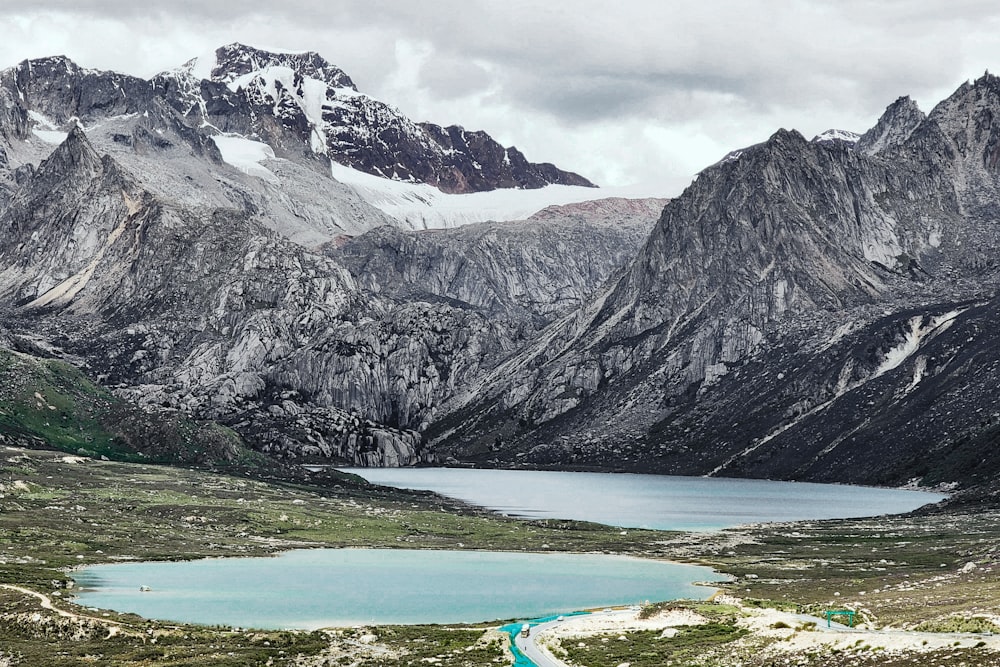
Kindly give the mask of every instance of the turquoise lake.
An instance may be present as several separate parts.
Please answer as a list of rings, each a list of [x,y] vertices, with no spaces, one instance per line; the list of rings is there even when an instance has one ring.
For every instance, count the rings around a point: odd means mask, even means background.
[[[77,602],[82,605],[137,613],[147,618],[244,627],[308,629],[359,624],[457,623],[542,616],[594,607],[678,598],[707,598],[715,589],[691,583],[695,581],[720,581],[725,578],[707,568],[617,556],[374,549],[317,549],[289,551],[276,557],[217,559],[184,562],[134,563],[89,566],[73,574],[81,589]],[[140,586],[152,589],[141,593]]]
[[[896,489],[744,479],[664,476],[659,475],[441,468],[341,469],[358,475],[374,483],[403,488],[430,490],[513,516],[583,520],[618,526],[667,530],[713,530],[750,523],[873,516],[904,513],[945,498],[943,494]]]

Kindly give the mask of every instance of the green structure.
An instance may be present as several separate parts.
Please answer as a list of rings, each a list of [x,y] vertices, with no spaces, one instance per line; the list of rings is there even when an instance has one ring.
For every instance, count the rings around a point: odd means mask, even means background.
[[[849,626],[853,628],[856,612],[849,610],[828,610],[824,612],[827,621],[828,627],[831,627],[831,618],[834,616],[847,616],[849,621]]]

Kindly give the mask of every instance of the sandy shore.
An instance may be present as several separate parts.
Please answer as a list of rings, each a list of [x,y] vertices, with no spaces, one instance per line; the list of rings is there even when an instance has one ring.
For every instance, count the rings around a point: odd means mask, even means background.
[[[983,650],[1000,652],[1000,635],[961,633],[938,633],[858,628],[827,628],[825,620],[777,610],[746,607],[738,599],[720,595],[717,601],[740,607],[743,616],[736,623],[750,632],[740,643],[753,642],[762,651],[776,656],[824,650],[842,651],[862,646],[895,653],[920,653],[944,649],[978,647]],[[622,635],[635,631],[662,631],[668,637],[678,627],[703,623],[709,620],[692,610],[684,609],[668,610],[647,619],[641,619],[636,608],[567,618],[562,622],[539,633],[537,641],[556,662],[560,662],[549,648],[574,639],[595,635]]]

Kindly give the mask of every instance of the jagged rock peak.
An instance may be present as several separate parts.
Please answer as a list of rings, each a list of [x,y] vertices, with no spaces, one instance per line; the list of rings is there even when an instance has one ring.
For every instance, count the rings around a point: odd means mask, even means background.
[[[855,145],[856,150],[871,155],[877,154],[888,147],[901,145],[926,118],[915,101],[908,96],[902,96],[886,108],[876,125],[861,136]]]
[[[975,80],[972,84],[974,88],[990,88],[996,90],[1000,90],[1000,79],[997,75],[991,74],[989,70],[985,70],[984,75]]]
[[[729,152],[720,160],[707,168],[701,173],[720,166],[737,162],[743,159],[759,155],[769,154],[775,150],[793,144],[803,145],[809,143],[797,130],[788,130],[784,128],[780,128],[765,141],[738,149]]]
[[[101,159],[78,122],[73,124],[66,138],[39,167],[39,174],[45,174],[50,173],[56,176],[65,175],[76,169],[87,169],[95,173],[100,167]]]
[[[980,109],[987,107],[1000,107],[1000,78],[986,71],[983,76],[971,82],[965,82],[950,96],[937,105],[931,113],[931,117],[940,123],[944,118],[978,113]]]
[[[0,72],[0,84],[14,94],[24,108],[41,114],[58,126],[77,118],[89,123],[93,119],[117,116],[149,109],[152,93],[150,83],[142,78],[111,71],[104,71],[80,67],[65,55],[23,61],[16,66]]]
[[[781,145],[789,142],[798,143],[805,143],[806,139],[799,131],[794,129],[790,130],[784,128],[780,128],[769,138],[768,143],[771,144]]]
[[[323,81],[333,88],[358,90],[352,80],[344,71],[330,63],[317,53],[312,51],[298,52],[289,52],[265,50],[238,43],[234,43],[215,49],[213,61],[196,58],[185,65],[195,76],[223,82],[228,84],[245,75],[271,67],[286,67],[295,71],[300,75],[314,78]]]

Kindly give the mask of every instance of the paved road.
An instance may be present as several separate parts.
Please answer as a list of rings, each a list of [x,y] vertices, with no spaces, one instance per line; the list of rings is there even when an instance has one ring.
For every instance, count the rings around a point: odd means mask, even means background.
[[[549,654],[545,653],[536,642],[539,633],[562,622],[557,620],[536,625],[532,625],[529,637],[524,637],[519,633],[515,638],[515,644],[520,651],[533,663],[538,667],[565,667],[565,664],[550,657]]]
[[[538,637],[546,630],[565,622],[565,620],[555,620],[537,624],[531,624],[531,630],[528,637],[522,637],[519,632],[515,637],[515,646],[537,667],[567,667],[566,663],[554,658],[537,643]],[[612,610],[595,612],[588,614],[589,618],[622,616],[632,618],[635,614],[635,609],[616,609]],[[794,617],[800,623],[815,622],[818,630],[827,630],[826,619],[797,613]],[[829,629],[835,632],[856,632],[856,629],[834,622]]]
[[[524,637],[519,634],[515,637],[515,644],[522,653],[538,667],[567,667],[566,663],[552,657],[539,646],[536,641],[540,634],[546,630],[565,622],[565,620],[556,620],[532,625],[529,637]],[[597,612],[588,615],[589,617],[610,616],[622,615],[631,616],[635,615],[635,610],[622,609]]]

